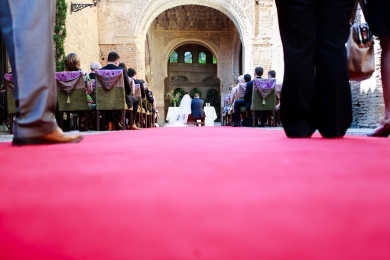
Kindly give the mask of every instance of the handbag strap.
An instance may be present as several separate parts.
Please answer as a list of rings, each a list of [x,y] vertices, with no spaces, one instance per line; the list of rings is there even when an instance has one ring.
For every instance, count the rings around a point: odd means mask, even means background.
[[[363,11],[363,2],[366,3],[366,0],[356,0],[355,3],[355,5],[352,11],[350,18],[350,25],[354,24],[355,22],[356,15],[358,8],[358,2],[360,6]]]

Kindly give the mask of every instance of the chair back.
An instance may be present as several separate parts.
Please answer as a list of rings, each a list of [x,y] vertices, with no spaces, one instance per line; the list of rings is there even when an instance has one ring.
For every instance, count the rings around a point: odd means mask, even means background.
[[[95,70],[96,86],[96,110],[119,110],[128,109],[126,102],[124,86],[123,71],[121,70]]]
[[[274,79],[254,79],[253,81],[252,100],[251,110],[254,111],[266,111],[271,110],[273,111],[276,105],[276,99],[275,88],[276,80]]]
[[[7,110],[8,114],[14,114],[16,113],[15,98],[14,89],[13,74],[11,73],[6,73],[4,76],[6,89],[7,97]]]
[[[141,96],[141,91],[140,84],[134,84],[134,96],[138,98],[142,97]]]
[[[239,83],[238,91],[237,92],[238,96],[237,101],[240,98],[244,97],[246,91],[247,83]]]
[[[283,82],[276,82],[276,87],[275,85],[276,94],[279,101],[281,97],[281,94]]]
[[[89,108],[87,100],[86,89],[82,72],[80,71],[66,71],[62,72],[56,72],[57,92],[58,103],[59,111],[77,111],[88,110]]]

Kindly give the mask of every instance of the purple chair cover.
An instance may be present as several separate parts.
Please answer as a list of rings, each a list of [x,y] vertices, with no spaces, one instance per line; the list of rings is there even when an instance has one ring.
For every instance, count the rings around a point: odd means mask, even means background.
[[[226,96],[224,100],[224,107],[226,107],[230,105],[230,96]]]
[[[13,75],[12,73],[6,73],[4,76],[5,81],[6,85],[6,88],[7,92],[14,92]]]
[[[276,94],[279,100],[281,98],[281,94],[283,82],[277,82],[275,87],[276,89]]]
[[[238,92],[239,98],[237,99],[244,97],[246,89],[247,83],[239,83],[239,87]]]
[[[59,90],[62,90],[69,94],[70,93],[71,93],[73,89],[80,89],[85,88],[85,86],[83,80],[80,83],[80,77],[82,77],[82,72],[80,71],[66,71],[62,72],[56,72],[55,76],[57,81],[57,86]]]
[[[122,72],[124,71],[120,70],[96,70],[95,73],[96,80],[98,80],[104,89],[107,91],[111,90],[115,85],[117,86],[115,87],[123,87],[123,85],[123,84],[116,84],[121,77],[123,80]],[[122,85],[122,86],[118,86],[121,85]]]
[[[141,97],[141,93],[140,84],[135,84],[134,87],[134,93],[135,97]]]
[[[257,89],[257,90],[263,99],[264,99],[271,93],[275,86],[276,82],[276,80],[274,79],[254,79],[253,81],[254,85],[254,88]]]

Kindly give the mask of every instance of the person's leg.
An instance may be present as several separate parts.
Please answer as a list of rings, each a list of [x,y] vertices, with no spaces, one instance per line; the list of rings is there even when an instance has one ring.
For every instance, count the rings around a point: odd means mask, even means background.
[[[379,37],[382,50],[381,63],[381,72],[382,82],[383,92],[385,107],[385,118],[384,116],[385,121],[389,122],[390,124],[390,35],[388,36],[381,36]]]
[[[130,96],[131,99],[133,104],[133,122],[129,122],[129,125],[132,126],[135,124],[137,118],[137,114],[139,102],[138,98],[134,97],[135,96]]]
[[[240,115],[241,107],[245,106],[246,103],[245,100],[236,100],[234,104],[234,124],[235,126],[239,125],[241,120],[240,119]]]
[[[316,0],[276,0],[280,33],[283,45],[284,55],[285,71],[283,85],[283,93],[281,103],[281,113],[284,129],[288,137],[310,137],[316,129],[315,109],[317,102],[317,95],[315,85],[315,56],[316,34]]]
[[[17,109],[16,114],[14,138],[33,138],[38,137],[52,133],[57,129],[57,123],[53,117],[56,107],[56,97],[54,72],[53,33],[54,20],[56,1],[48,1],[0,0],[0,25],[14,77],[15,89],[15,100]]]
[[[368,134],[368,136],[375,137],[386,137],[390,135],[390,36],[381,36],[379,37],[382,50],[381,59],[381,71],[382,83],[383,93],[385,108],[385,115],[379,126],[372,132]]]
[[[321,0],[317,6],[316,31],[317,42],[316,53],[316,83],[318,96],[318,100],[316,115],[318,129],[323,137],[334,138],[344,136],[352,121],[352,104],[345,44],[348,39],[349,33],[349,21],[352,10],[354,6],[355,0]]]

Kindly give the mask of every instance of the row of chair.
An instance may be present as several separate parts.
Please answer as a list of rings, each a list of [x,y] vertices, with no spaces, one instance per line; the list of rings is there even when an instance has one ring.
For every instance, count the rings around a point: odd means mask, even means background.
[[[99,70],[95,72],[96,80],[92,80],[92,84],[95,85],[95,91],[90,95],[96,104],[92,104],[87,101],[86,89],[82,71],[60,72],[56,72],[57,94],[58,107],[60,112],[60,125],[63,129],[63,113],[66,113],[67,117],[68,125],[67,129],[70,129],[70,113],[78,114],[81,112],[85,118],[84,125],[88,131],[90,122],[95,121],[95,127],[97,131],[104,130],[105,124],[105,114],[100,112],[107,111],[121,111],[120,121],[122,125],[122,129],[126,130],[126,113],[128,113],[129,122],[132,122],[133,108],[127,107],[122,70]],[[16,111],[14,99],[14,91],[13,76],[10,72],[4,75],[7,94],[7,111],[10,122],[10,133],[13,134],[13,117]],[[154,127],[154,120],[152,114],[152,104],[146,101],[142,100],[141,96],[138,96],[139,101],[138,116],[141,127],[145,119],[145,127]],[[89,120],[90,116],[94,116],[96,120]],[[103,128],[100,120],[103,119]],[[77,123],[74,120],[74,125]]]
[[[101,117],[102,111],[120,111],[121,113],[119,121],[121,122],[122,130],[126,130],[126,114],[128,114],[129,122],[133,122],[133,107],[128,107],[126,100],[126,96],[124,86],[123,70],[97,70],[95,73],[95,90],[91,97],[96,103],[96,105],[87,103],[85,91],[85,87],[83,77],[80,71],[78,75],[67,72],[57,72],[56,74],[59,112],[84,111],[85,116],[85,127],[88,127],[88,111],[96,110],[96,130],[98,131],[102,130],[101,118],[103,119],[103,123],[105,122],[105,117],[103,113]],[[142,126],[145,118],[145,128],[154,127],[152,111],[152,104],[142,99],[140,91],[134,90],[135,95],[139,100],[139,105],[137,113],[141,127]],[[74,86],[72,91],[69,92],[69,85]],[[79,91],[83,88],[83,92]],[[105,127],[104,123],[103,128]]]
[[[250,109],[251,114],[252,118],[252,126],[255,127],[257,123],[258,113],[265,111],[271,111],[273,119],[273,126],[276,126],[275,106],[277,105],[280,99],[282,87],[281,83],[277,84],[275,79],[257,79],[260,83],[258,88],[254,83],[252,91],[252,103]],[[233,118],[233,114],[229,114],[228,112],[224,112],[222,116],[222,125],[224,126],[232,124]],[[245,109],[245,107],[241,107],[240,113],[244,113],[249,114]],[[238,111],[234,111],[235,113]]]

